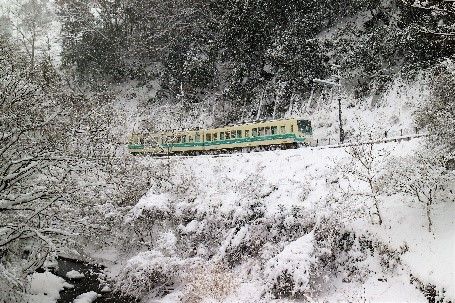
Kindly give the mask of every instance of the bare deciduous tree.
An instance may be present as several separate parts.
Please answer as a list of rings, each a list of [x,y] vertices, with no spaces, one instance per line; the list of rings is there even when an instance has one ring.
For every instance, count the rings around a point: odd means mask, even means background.
[[[16,32],[20,42],[29,58],[30,69],[33,70],[36,64],[37,51],[41,45],[44,46],[46,41],[42,39],[47,35],[51,19],[52,13],[49,7],[49,1],[45,0],[30,0],[22,1],[16,0],[12,9],[12,14],[11,23]]]
[[[54,227],[53,206],[60,201],[67,200],[70,191],[66,180],[70,170],[61,152],[64,148],[64,124],[61,119],[63,111],[58,99],[51,99],[40,86],[28,77],[27,64],[15,55],[13,48],[9,47],[7,41],[0,41],[2,52],[0,56],[0,127],[0,261],[0,282],[2,292],[11,295],[12,298],[24,291],[24,282],[26,275],[33,272],[42,265],[51,252],[55,251],[57,245],[54,236],[67,235],[66,231]]]
[[[453,186],[455,180],[453,172],[446,170],[440,158],[432,157],[430,151],[419,152],[412,156],[404,158],[392,158],[389,162],[388,174],[384,178],[386,187],[389,193],[404,193],[412,196],[424,208],[426,217],[428,224],[428,231],[432,232],[433,225],[432,216],[432,210],[435,204],[443,202],[449,202],[453,200],[453,195],[451,186]]]
[[[351,163],[344,167],[343,171],[349,175],[353,176],[356,179],[361,181],[367,185],[367,190],[358,189],[352,194],[359,197],[365,197],[373,203],[374,213],[377,219],[377,223],[381,225],[383,221],[379,206],[380,202],[379,196],[382,188],[382,182],[380,176],[380,170],[379,165],[381,156],[379,154],[375,149],[373,144],[365,144],[363,145],[351,147],[345,150],[352,158]]]

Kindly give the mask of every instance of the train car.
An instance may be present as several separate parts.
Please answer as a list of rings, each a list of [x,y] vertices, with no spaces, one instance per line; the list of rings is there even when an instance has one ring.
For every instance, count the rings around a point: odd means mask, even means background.
[[[145,133],[135,133],[131,135],[128,147],[130,152],[135,155],[140,154],[165,155],[180,154],[205,154],[220,153],[238,150],[266,149],[271,148],[289,148],[307,144],[311,140],[312,132],[311,122],[309,120],[297,119],[282,119],[278,120],[260,121],[227,126],[219,128],[207,129],[201,129],[182,131],[172,131],[149,134]]]

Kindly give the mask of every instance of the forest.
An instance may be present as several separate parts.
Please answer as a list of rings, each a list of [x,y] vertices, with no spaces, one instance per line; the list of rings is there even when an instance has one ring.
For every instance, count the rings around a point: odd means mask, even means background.
[[[112,292],[136,298],[140,302],[272,302],[280,299],[299,302],[451,302],[455,301],[453,253],[455,170],[455,1],[353,0],[0,0],[0,303],[27,302],[58,302],[58,293],[52,298],[34,289],[34,274],[50,270],[63,257],[103,264]],[[130,155],[126,147],[131,133],[181,129],[210,128],[249,121],[301,117],[312,120],[315,140],[339,140],[338,109],[348,142],[362,142],[378,134],[412,130],[424,136],[385,144],[349,146],[332,149],[313,148],[232,155],[228,157],[160,158]],[[392,293],[391,297],[373,297],[382,279]]]

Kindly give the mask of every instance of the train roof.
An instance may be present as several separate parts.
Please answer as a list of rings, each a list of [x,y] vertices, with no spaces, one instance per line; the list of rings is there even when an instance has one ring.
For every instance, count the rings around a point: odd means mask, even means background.
[[[244,122],[234,124],[234,123],[223,126],[210,128],[203,128],[181,129],[177,129],[165,130],[153,132],[149,132],[149,133],[154,134],[160,134],[169,133],[182,132],[203,131],[216,129],[220,129],[239,126],[247,125],[251,125],[263,123],[277,122],[284,121],[302,120],[306,120],[309,121],[308,119],[298,118],[282,118],[278,119],[274,119],[270,120],[264,119],[249,121],[242,121]],[[141,134],[137,132],[136,132],[132,134]]]

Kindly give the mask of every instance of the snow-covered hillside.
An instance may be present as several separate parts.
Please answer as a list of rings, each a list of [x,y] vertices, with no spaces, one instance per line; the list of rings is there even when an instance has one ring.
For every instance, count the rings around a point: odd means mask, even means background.
[[[428,232],[425,213],[410,195],[384,193],[377,196],[383,221],[381,225],[373,224],[371,198],[367,184],[352,171],[356,160],[343,148],[306,148],[297,150],[275,151],[231,155],[226,157],[201,156],[190,158],[171,158],[170,162],[159,160],[170,172],[169,178],[157,178],[149,191],[131,210],[124,220],[125,227],[137,232],[131,243],[138,254],[124,259],[116,287],[126,292],[149,298],[149,302],[155,302],[155,295],[166,295],[160,302],[175,302],[178,298],[189,301],[265,302],[281,297],[294,297],[311,301],[426,302],[425,294],[417,288],[425,287],[427,292],[433,285],[438,297],[448,300],[455,298],[454,275],[454,209],[453,203],[436,206],[433,213],[434,228],[432,233]],[[411,156],[422,143],[421,138],[410,141],[375,145],[373,151],[375,169],[381,174],[386,174],[387,159],[397,156],[404,157]],[[171,292],[156,292],[156,285],[166,285]],[[229,286],[220,290],[219,281]]]

